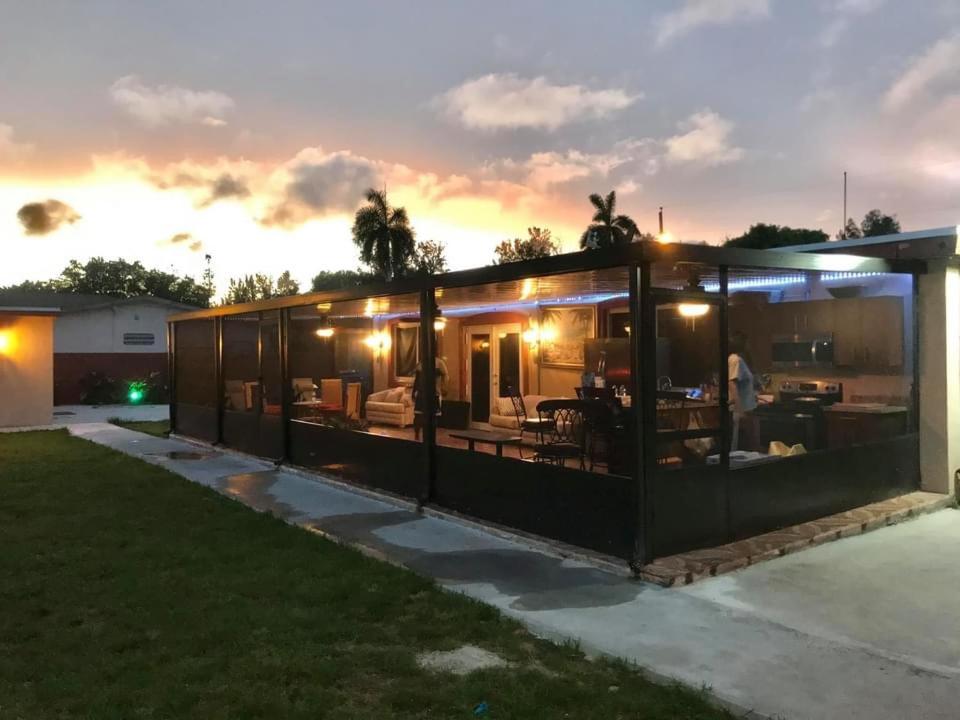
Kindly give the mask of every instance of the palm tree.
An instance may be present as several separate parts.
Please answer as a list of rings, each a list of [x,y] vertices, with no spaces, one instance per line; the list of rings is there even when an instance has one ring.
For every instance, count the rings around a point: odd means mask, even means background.
[[[589,200],[596,210],[591,223],[580,239],[580,249],[591,249],[611,247],[616,245],[629,244],[639,232],[636,224],[628,215],[615,215],[616,199],[615,191],[611,190],[605,198],[596,193],[589,196]]]
[[[389,205],[385,191],[379,191],[372,188],[365,193],[367,204],[357,211],[352,231],[354,243],[359,247],[361,261],[371,267],[375,274],[386,281],[403,277],[410,270],[412,261],[415,255],[415,238],[414,231],[410,226],[406,211],[403,207],[394,208]]]

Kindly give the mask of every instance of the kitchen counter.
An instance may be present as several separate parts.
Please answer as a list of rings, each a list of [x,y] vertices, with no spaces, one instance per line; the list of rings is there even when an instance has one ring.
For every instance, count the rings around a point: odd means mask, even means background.
[[[907,408],[902,406],[888,405],[880,403],[841,403],[832,404],[824,409],[828,412],[851,413],[876,414],[886,414],[907,413]]]

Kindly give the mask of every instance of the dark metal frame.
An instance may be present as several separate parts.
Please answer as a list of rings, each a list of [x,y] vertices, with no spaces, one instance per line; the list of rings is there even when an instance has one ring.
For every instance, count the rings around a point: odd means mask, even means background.
[[[423,400],[423,478],[415,497],[420,507],[438,500],[438,451],[436,443],[435,349],[436,289],[470,286],[617,267],[629,268],[629,309],[633,331],[630,351],[632,394],[638,401],[630,491],[633,522],[632,548],[625,553],[636,571],[658,554],[654,534],[658,444],[665,441],[707,436],[720,438],[720,471],[724,476],[723,534],[728,541],[737,534],[731,520],[731,476],[729,464],[730,437],[728,357],[728,279],[730,267],[804,271],[885,272],[912,274],[914,281],[914,433],[918,416],[918,330],[917,275],[926,270],[924,261],[857,257],[848,255],[775,252],[645,242],[601,251],[589,251],[439,275],[412,277],[389,283],[287,297],[179,314],[170,319],[168,336],[172,427],[176,430],[176,324],[180,321],[209,318],[215,319],[216,347],[215,368],[218,392],[217,437],[222,440],[223,375],[222,370],[222,317],[229,315],[257,312],[280,310],[280,355],[283,405],[282,412],[284,461],[291,457],[291,433],[289,370],[289,309],[304,305],[418,292],[420,303],[420,378]],[[719,330],[719,427],[656,433],[656,310],[658,303],[692,300],[718,308]],[[719,268],[719,293],[708,293],[695,290],[672,290],[652,287],[651,266],[656,263],[693,263]],[[258,333],[258,367],[262,367],[262,338]]]

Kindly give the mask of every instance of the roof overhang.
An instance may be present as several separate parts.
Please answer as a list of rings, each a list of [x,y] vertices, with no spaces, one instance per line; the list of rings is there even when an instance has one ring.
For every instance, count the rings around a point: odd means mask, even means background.
[[[41,307],[0,306],[0,315],[33,316],[57,316],[61,314],[60,308]]]
[[[417,292],[438,288],[461,287],[620,266],[628,266],[644,262],[698,263],[717,266],[835,272],[882,272],[921,273],[926,271],[925,263],[919,260],[867,257],[837,253],[825,254],[746,249],[677,243],[669,244],[647,241],[603,250],[589,250],[518,262],[435,275],[419,275],[388,283],[371,284],[340,290],[274,298],[256,302],[225,306],[172,315],[170,321],[197,319],[279,309],[311,304]]]
[[[878,236],[792,246],[777,249],[783,251],[802,253],[853,253],[857,255],[895,259],[935,259],[952,258],[960,253],[960,236],[957,225],[931,229]]]

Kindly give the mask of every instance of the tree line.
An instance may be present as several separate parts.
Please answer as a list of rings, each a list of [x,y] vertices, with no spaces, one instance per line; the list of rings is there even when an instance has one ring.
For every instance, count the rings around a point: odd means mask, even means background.
[[[416,275],[447,272],[446,245],[434,240],[417,241],[405,208],[390,206],[386,191],[370,188],[365,195],[365,204],[356,211],[352,228],[352,239],[358,250],[361,267],[355,270],[321,271],[311,279],[311,291],[343,289],[375,282],[389,281]],[[84,263],[72,259],[57,278],[46,281],[28,281],[0,289],[0,296],[23,290],[44,290],[93,294],[122,298],[148,295],[205,308],[212,304],[215,289],[212,272],[208,266],[199,282],[190,277],[144,267],[139,261],[112,260],[96,257]],[[633,219],[617,212],[617,194],[612,189],[607,195],[591,194],[588,198],[594,213],[579,240],[580,250],[600,249],[655,239],[653,234],[641,231]],[[724,246],[758,249],[766,249],[828,241],[828,235],[822,231],[757,222],[741,235],[726,239]],[[229,279],[221,304],[233,304],[299,294],[300,286],[287,269],[277,277],[259,273]],[[497,265],[560,254],[562,244],[548,229],[534,226],[527,229],[527,237],[504,240],[494,250],[492,264]],[[837,239],[868,237],[901,232],[897,217],[875,209],[868,212],[859,225],[850,217]]]

